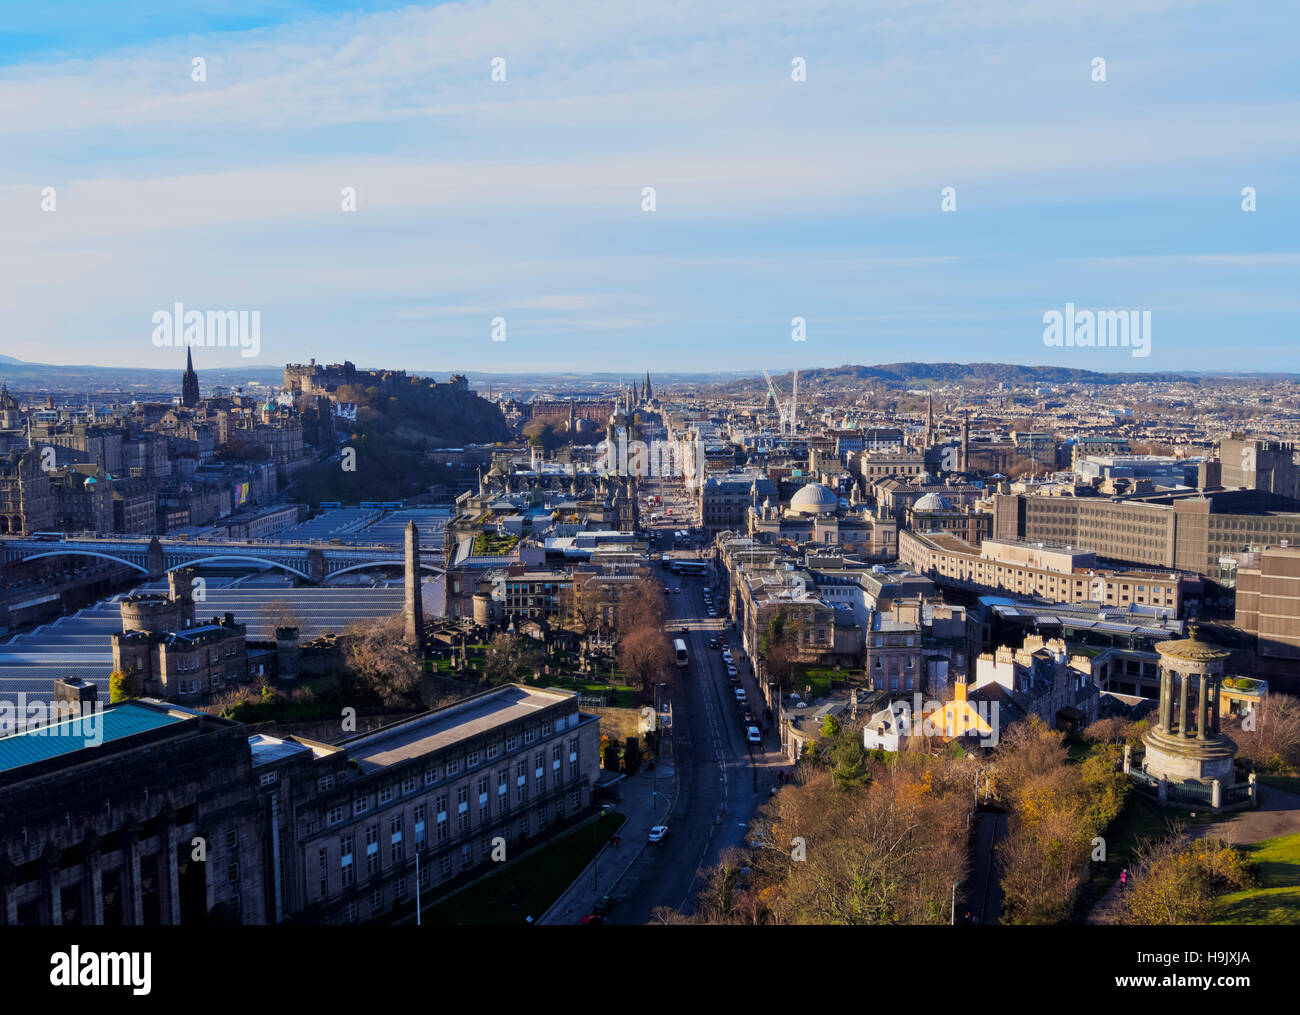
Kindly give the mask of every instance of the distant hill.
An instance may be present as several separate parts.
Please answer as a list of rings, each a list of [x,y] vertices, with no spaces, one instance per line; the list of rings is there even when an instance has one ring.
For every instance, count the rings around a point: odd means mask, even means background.
[[[897,387],[922,387],[951,384],[1006,384],[1010,386],[1080,384],[1106,385],[1139,382],[1196,381],[1209,375],[1167,372],[1157,373],[1106,373],[1077,368],[1050,366],[1030,366],[1002,363],[950,363],[903,362],[870,366],[846,364],[835,368],[816,368],[798,371],[800,391],[877,383]],[[773,379],[783,391],[789,391],[792,381],[792,374],[788,372]],[[734,381],[721,386],[723,390],[753,389],[753,382]]]
[[[10,356],[0,355],[0,378],[13,391],[43,393],[112,391],[144,394],[179,393],[185,364],[185,350],[171,350],[176,356],[176,366],[163,368],[111,367],[88,365],[56,365],[26,362]],[[204,366],[200,357],[196,356],[196,367],[203,393],[208,393],[214,386],[239,387],[256,383],[278,387],[283,383],[283,366],[254,366],[229,369]]]

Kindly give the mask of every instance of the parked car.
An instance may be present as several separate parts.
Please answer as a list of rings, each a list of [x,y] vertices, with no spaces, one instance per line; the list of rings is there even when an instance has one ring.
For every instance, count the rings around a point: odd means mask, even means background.
[[[746,700],[746,693],[744,689],[740,687],[734,689],[734,693],[738,702],[743,704]]]
[[[664,841],[669,833],[669,828],[664,825],[653,826],[649,832],[648,841],[652,843],[658,843]]]

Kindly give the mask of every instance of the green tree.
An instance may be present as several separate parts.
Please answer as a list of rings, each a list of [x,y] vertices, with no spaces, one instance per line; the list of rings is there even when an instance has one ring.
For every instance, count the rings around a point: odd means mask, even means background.
[[[114,704],[140,697],[142,692],[139,680],[132,675],[126,674],[119,670],[115,670],[110,675],[109,681],[110,703]]]

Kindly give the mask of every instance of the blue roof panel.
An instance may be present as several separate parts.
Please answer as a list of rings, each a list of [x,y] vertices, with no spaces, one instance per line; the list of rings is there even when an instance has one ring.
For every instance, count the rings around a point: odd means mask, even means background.
[[[57,723],[0,737],[0,773],[90,747],[178,722],[184,718],[155,710],[133,702],[126,702]]]

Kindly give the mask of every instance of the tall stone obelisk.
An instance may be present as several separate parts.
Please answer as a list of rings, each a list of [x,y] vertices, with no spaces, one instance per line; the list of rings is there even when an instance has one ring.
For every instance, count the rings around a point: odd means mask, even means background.
[[[418,530],[412,519],[405,530],[404,624],[406,642],[413,652],[422,655],[424,647],[424,619],[422,595],[419,541]]]

